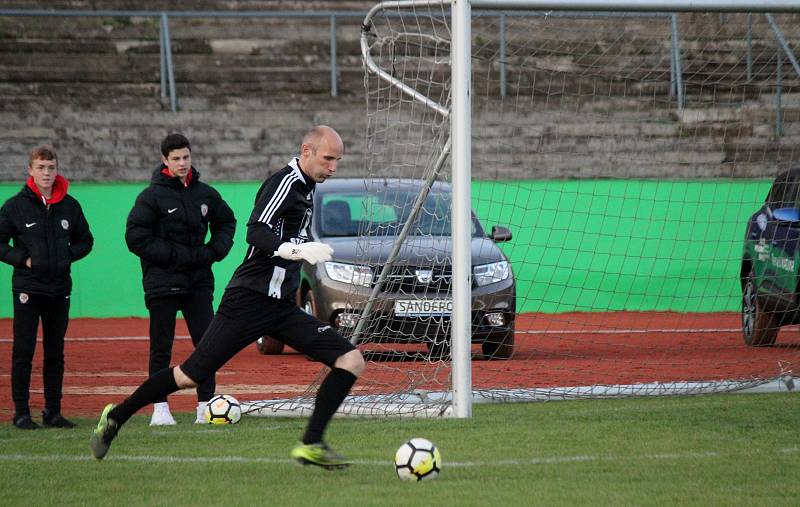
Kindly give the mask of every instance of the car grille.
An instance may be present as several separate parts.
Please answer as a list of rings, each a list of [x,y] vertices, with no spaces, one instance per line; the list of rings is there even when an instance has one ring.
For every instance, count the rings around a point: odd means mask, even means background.
[[[420,267],[407,266],[395,266],[387,278],[382,289],[385,293],[412,294],[447,294],[451,292],[452,267],[448,266]],[[380,273],[379,269],[376,273],[376,279]]]

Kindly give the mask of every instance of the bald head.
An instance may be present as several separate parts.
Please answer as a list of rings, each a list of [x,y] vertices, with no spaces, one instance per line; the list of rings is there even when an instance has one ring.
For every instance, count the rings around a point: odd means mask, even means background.
[[[307,145],[315,149],[324,139],[334,144],[338,144],[342,146],[342,153],[344,150],[343,143],[340,136],[333,128],[323,125],[319,125],[312,128],[303,138],[301,148],[301,154],[302,152],[302,146]]]
[[[337,164],[344,154],[344,147],[342,139],[333,128],[323,125],[319,125],[312,128],[303,138],[300,151],[300,166],[303,172],[316,182],[320,183],[333,176],[336,171]]]

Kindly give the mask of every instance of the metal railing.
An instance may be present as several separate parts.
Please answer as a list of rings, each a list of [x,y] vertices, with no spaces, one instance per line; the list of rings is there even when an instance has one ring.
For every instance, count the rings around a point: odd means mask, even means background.
[[[796,58],[787,43],[782,33],[771,14],[767,13],[766,18],[769,23],[778,43],[779,47],[777,51],[776,74],[776,133],[779,137],[783,134],[782,121],[782,106],[781,102],[782,92],[782,57],[785,55],[788,59],[800,79],[800,67]]]
[[[499,56],[498,60],[500,92],[501,98],[507,95],[507,16],[532,17],[603,18],[633,18],[669,19],[671,24],[670,51],[670,79],[669,94],[675,97],[677,111],[682,111],[686,104],[680,36],[677,13],[651,12],[611,12],[593,11],[589,12],[569,11],[472,11],[472,17],[496,16],[499,20]],[[768,21],[778,44],[776,68],[776,86],[775,96],[776,118],[775,132],[777,136],[782,136],[782,75],[783,55],[787,57],[800,79],[800,67],[797,60],[772,15],[766,11],[764,15]],[[368,28],[366,20],[362,32],[362,56],[368,71],[381,75],[388,82],[413,98],[439,112],[445,110],[443,106],[432,101],[418,92],[399,82],[377,66],[370,55],[364,29]],[[746,67],[747,83],[753,80],[752,31],[752,13],[748,13],[746,19]],[[368,15],[380,9],[382,5],[376,5]],[[400,14],[383,12],[383,15],[396,16]]]
[[[337,35],[337,18],[363,19],[364,13],[357,11],[320,11],[316,12],[294,11],[179,11],[113,10],[48,10],[26,9],[0,9],[0,16],[19,17],[72,17],[151,18],[159,20],[161,98],[165,100],[169,98],[171,112],[177,111],[178,100],[175,82],[169,26],[170,18],[298,18],[327,18],[329,22],[330,44],[330,92],[333,97],[338,96]]]
[[[162,100],[169,100],[170,110],[176,113],[178,105],[170,30],[170,18],[293,18],[327,18],[329,23],[330,51],[330,94],[334,97],[338,96],[337,32],[338,18],[363,20],[366,13],[355,11],[203,11],[81,10],[0,9],[0,16],[19,17],[140,17],[157,19],[159,23],[160,87]],[[679,111],[685,107],[685,94],[682,76],[682,57],[680,47],[680,33],[676,14],[652,12],[648,13],[637,12],[625,13],[603,12],[581,13],[575,12],[485,11],[475,10],[472,14],[477,17],[496,16],[499,22],[499,73],[500,95],[504,97],[507,92],[507,62],[506,53],[507,15],[539,16],[600,17],[642,17],[670,19],[672,31],[670,58],[670,94],[676,97],[676,106]],[[765,13],[778,44],[776,83],[776,134],[782,135],[781,117],[782,99],[782,57],[786,56],[800,78],[800,66],[771,14]],[[752,80],[752,14],[747,15],[747,33],[746,60],[748,81]]]

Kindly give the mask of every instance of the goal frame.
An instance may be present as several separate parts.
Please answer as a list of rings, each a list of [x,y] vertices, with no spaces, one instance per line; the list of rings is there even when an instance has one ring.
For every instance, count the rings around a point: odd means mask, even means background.
[[[471,70],[471,32],[472,8],[484,10],[513,10],[609,12],[755,12],[763,13],[800,12],[800,0],[677,0],[665,1],[643,0],[583,0],[579,1],[495,0],[398,0],[381,2],[369,11],[363,24],[361,40],[362,58],[367,69],[415,100],[431,108],[450,121],[450,153],[452,176],[452,238],[453,244],[452,267],[453,312],[451,316],[452,400],[450,415],[457,418],[471,418],[473,398],[470,346],[471,322],[470,308],[472,267],[469,253],[471,196],[471,99],[472,93]],[[391,8],[409,8],[441,5],[444,10],[449,3],[452,27],[451,54],[451,109],[447,108],[431,100],[379,69],[370,56],[366,34],[371,24],[371,18],[380,10]]]

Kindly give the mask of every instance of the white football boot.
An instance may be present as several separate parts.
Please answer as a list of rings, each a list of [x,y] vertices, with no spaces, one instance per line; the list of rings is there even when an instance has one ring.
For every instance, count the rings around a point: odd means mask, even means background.
[[[176,425],[176,422],[171,413],[167,402],[160,402],[153,405],[153,412],[150,423],[150,426],[159,426]]]
[[[203,401],[198,401],[196,409],[196,417],[195,424],[207,424],[206,415],[206,410],[207,402]]]

